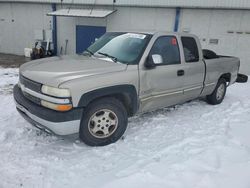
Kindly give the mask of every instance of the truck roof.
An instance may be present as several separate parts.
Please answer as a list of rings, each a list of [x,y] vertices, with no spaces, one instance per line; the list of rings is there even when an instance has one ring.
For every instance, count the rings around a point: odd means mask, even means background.
[[[196,35],[184,32],[179,32],[163,31],[111,31],[114,32],[121,32],[136,33],[144,34],[153,35],[175,35],[182,36],[186,36],[195,37],[193,38],[197,37]]]

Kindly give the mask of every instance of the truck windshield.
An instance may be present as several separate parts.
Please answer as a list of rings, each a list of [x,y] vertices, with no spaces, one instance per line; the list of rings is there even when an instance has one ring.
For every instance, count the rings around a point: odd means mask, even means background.
[[[138,64],[139,61],[151,37],[151,35],[135,33],[125,33],[111,32],[105,34],[100,38],[85,51],[85,53],[88,53],[97,57],[107,57],[122,63],[127,64]]]

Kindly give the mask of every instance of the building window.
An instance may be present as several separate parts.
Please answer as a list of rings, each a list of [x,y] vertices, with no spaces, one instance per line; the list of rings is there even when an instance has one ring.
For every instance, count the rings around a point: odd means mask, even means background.
[[[209,45],[210,44],[218,45],[219,41],[219,39],[210,39],[209,41]]]

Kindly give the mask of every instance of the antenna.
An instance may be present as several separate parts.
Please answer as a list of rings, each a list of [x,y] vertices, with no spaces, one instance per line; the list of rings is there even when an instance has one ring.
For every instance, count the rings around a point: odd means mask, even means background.
[[[63,5],[63,0],[61,0],[61,10],[63,7],[62,8]]]
[[[115,6],[116,0],[113,0],[113,11]]]
[[[68,14],[69,13],[71,8],[74,3],[74,0],[72,0],[68,10]]]
[[[90,16],[91,15],[95,6],[96,2],[96,0],[94,0],[94,3],[90,12]]]

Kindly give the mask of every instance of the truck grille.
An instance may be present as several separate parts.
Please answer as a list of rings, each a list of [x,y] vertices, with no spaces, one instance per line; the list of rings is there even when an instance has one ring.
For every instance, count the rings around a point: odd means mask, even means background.
[[[19,79],[20,79],[20,83],[26,87],[27,88],[36,92],[41,93],[41,90],[42,84],[35,82],[26,78],[21,75]],[[29,100],[39,105],[40,105],[41,101],[40,99],[29,94],[25,92],[22,92],[25,97]]]
[[[41,104],[41,99],[38,98],[33,96],[28,93],[24,92],[22,92],[25,97],[32,102],[33,102],[39,105]]]
[[[36,92],[40,93],[41,91],[42,84],[35,82],[26,78],[21,75],[20,76],[20,83],[24,85],[25,87],[30,89]]]

